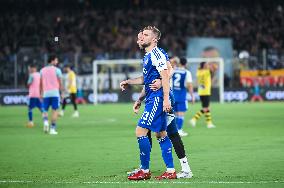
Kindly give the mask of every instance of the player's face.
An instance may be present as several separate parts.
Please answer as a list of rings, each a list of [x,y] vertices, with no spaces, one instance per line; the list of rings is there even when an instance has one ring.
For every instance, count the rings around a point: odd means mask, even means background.
[[[54,63],[52,64],[56,66],[58,63],[58,58],[55,58],[53,62]]]
[[[137,36],[137,44],[141,50],[142,48],[143,50],[142,44],[143,40],[142,42],[143,37],[143,33],[141,32],[139,32]]]
[[[155,37],[154,33],[150,30],[144,30],[143,33],[143,37],[142,42],[141,44],[143,48],[145,48],[149,46],[155,41]]]

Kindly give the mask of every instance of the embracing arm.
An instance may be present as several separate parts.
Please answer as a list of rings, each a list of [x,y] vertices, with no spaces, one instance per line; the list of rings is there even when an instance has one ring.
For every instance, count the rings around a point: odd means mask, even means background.
[[[144,80],[143,76],[141,76],[136,78],[130,79],[128,79],[121,82],[120,85],[121,90],[124,91],[128,85],[142,85],[144,82]]]
[[[192,103],[196,102],[195,101],[195,99],[194,95],[192,82],[188,82],[187,85],[188,90],[191,96]]]
[[[167,60],[167,65],[169,77],[169,79],[171,79],[173,75],[174,71],[174,70],[170,62],[168,61]]]
[[[164,100],[163,103],[163,110],[167,112],[169,112],[171,110],[171,106],[169,98],[170,87],[169,82],[169,74],[167,69],[163,70],[160,73],[162,79],[163,95]]]

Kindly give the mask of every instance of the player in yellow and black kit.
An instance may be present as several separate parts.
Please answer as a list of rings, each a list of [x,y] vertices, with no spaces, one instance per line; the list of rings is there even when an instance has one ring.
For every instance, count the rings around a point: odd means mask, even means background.
[[[210,102],[211,88],[211,82],[212,76],[217,69],[217,68],[216,64],[210,64],[205,62],[201,62],[200,64],[200,68],[197,71],[198,91],[202,105],[202,109],[194,115],[194,116],[190,121],[191,125],[194,126],[196,125],[196,121],[204,114],[206,119],[207,127],[210,128],[215,128],[215,126],[212,122],[212,119],[209,107]]]
[[[79,117],[79,113],[77,107],[76,100],[77,94],[76,79],[76,75],[74,71],[73,71],[69,65],[65,65],[64,68],[64,70],[67,74],[66,82],[67,82],[66,86],[67,86],[66,90],[67,90],[68,95],[64,97],[62,105],[62,109],[60,113],[61,116],[65,115],[64,114],[65,107],[67,103],[67,100],[70,99],[72,104],[73,104],[74,109],[74,113],[73,113],[72,117]]]

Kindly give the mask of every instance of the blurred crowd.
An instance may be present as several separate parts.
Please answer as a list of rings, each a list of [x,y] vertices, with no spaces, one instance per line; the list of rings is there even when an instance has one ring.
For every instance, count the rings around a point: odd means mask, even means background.
[[[280,0],[253,0],[249,1],[241,0],[174,0],[157,0],[153,1],[147,0],[59,0],[55,1],[51,0],[28,0],[2,0],[0,4],[0,69],[3,70],[0,76],[9,80],[10,76],[6,70],[12,70],[13,65],[5,62],[14,62],[16,57],[12,54],[27,54],[26,49],[33,49],[33,54],[45,54],[55,51],[65,57],[66,61],[74,61],[67,57],[75,58],[73,54],[91,54],[86,58],[81,58],[80,63],[85,61],[89,63],[82,63],[79,68],[82,69],[82,73],[90,73],[92,59],[98,59],[141,58],[143,53],[137,48],[136,41],[137,32],[145,26],[149,25],[155,25],[162,31],[162,37],[159,45],[168,51],[169,55],[185,56],[187,44],[187,39],[191,37],[229,37],[233,39],[233,47],[237,55],[241,51],[249,52],[250,60],[247,65],[248,69],[263,69],[263,63],[259,63],[259,54],[263,55],[263,48],[266,52],[268,69],[278,69],[284,67],[284,9],[284,2]],[[24,56],[23,62],[30,60]],[[58,41],[54,41],[57,36]]]
[[[191,1],[178,0],[176,1],[163,1],[159,0],[155,1],[143,0],[107,1],[108,5],[90,0],[72,0],[68,1],[60,0],[56,1],[44,0],[40,2],[33,0],[27,0],[21,1],[11,0],[7,0],[7,5],[15,3],[16,6],[9,8],[2,3],[0,17],[1,42],[0,47],[0,57],[16,52],[23,46],[36,46],[40,52],[48,52],[53,50],[57,50],[61,52],[87,52],[95,54],[95,58],[123,58],[136,57],[141,55],[135,44],[137,32],[144,26],[151,24],[158,26],[162,32],[161,46],[167,49],[171,54],[180,55],[184,54],[186,47],[187,37],[232,37],[235,50],[247,50],[251,54],[257,53],[260,49],[275,49],[283,52],[284,45],[283,41],[284,37],[284,16],[283,3],[275,1],[273,3],[265,0],[259,1]],[[60,37],[58,42],[53,41],[55,36]]]

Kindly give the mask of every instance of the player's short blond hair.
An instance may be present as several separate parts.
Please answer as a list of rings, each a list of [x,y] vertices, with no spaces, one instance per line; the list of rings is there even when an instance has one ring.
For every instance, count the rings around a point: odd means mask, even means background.
[[[161,37],[161,32],[160,31],[157,27],[153,26],[147,26],[145,27],[144,27],[143,31],[146,30],[151,30],[156,36],[156,37],[158,41]]]
[[[174,61],[176,64],[180,64],[180,58],[176,56],[175,56],[170,59],[170,60]]]

